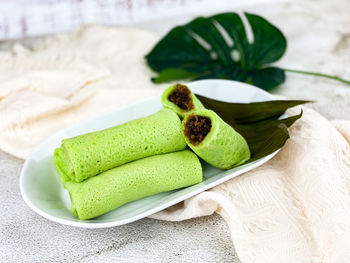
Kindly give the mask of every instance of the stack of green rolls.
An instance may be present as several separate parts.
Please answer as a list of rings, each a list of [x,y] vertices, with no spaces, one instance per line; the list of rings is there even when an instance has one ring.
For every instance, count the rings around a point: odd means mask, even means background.
[[[162,109],[155,114],[100,131],[94,132],[63,140],[61,146],[54,151],[54,160],[56,168],[65,187],[69,192],[71,200],[71,212],[81,219],[89,219],[101,215],[118,207],[128,202],[158,193],[192,185],[202,181],[202,171],[200,163],[196,155],[186,149],[186,144],[181,129],[181,121],[175,112],[168,109]]]
[[[150,195],[181,188],[202,182],[203,178],[202,168],[197,155],[210,164],[218,168],[227,169],[245,162],[250,158],[249,148],[243,137],[221,119],[215,112],[207,110],[186,85],[175,84],[164,91],[161,98],[164,108],[152,115],[125,123],[121,125],[63,140],[61,146],[54,151],[54,162],[64,187],[68,190],[71,200],[71,212],[80,219],[84,220],[93,218],[108,212],[130,202]],[[190,147],[192,151],[186,150],[186,146]]]
[[[186,143],[181,133],[181,122],[176,113],[168,109],[162,109],[155,114],[100,131],[94,132],[63,140],[61,147],[56,149],[54,155],[56,166],[63,182],[71,180],[77,182],[81,182],[88,178],[110,169],[132,161],[154,155],[167,153],[182,150],[186,148]]]

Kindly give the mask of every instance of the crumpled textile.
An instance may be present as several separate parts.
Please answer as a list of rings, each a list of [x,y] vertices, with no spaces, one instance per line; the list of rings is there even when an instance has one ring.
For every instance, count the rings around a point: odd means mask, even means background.
[[[65,127],[119,107],[127,105],[149,96],[161,94],[162,85],[156,86],[150,80],[151,73],[142,59],[153,46],[160,37],[151,32],[134,29],[111,28],[99,26],[89,26],[70,34],[64,34],[46,38],[36,41],[30,49],[19,44],[15,45],[11,51],[0,51],[0,149],[24,160],[38,144],[54,132]]]

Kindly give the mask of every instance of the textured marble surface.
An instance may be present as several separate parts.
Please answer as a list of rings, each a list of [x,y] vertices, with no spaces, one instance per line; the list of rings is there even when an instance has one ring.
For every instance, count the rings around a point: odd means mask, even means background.
[[[146,219],[127,225],[108,229],[88,230],[66,227],[49,221],[36,214],[26,206],[19,193],[18,178],[23,162],[0,151],[0,195],[2,212],[0,216],[0,262],[127,262],[239,262],[224,221],[217,215],[175,223]],[[350,79],[350,15],[350,3],[346,0],[324,1],[304,0],[276,4],[254,5],[245,8],[246,11],[261,14],[280,27],[288,39],[288,52],[278,64],[284,67],[311,70],[338,75]],[[286,83],[272,92],[294,98],[316,100],[311,106],[330,119],[350,119],[350,88],[334,81],[289,73]],[[134,26],[150,29],[162,35],[173,25],[187,21],[190,17],[180,17],[176,19],[165,20],[161,23],[151,23],[135,24]],[[4,48],[12,43],[4,43]],[[30,227],[27,222],[35,222]],[[85,246],[84,250],[76,249]]]

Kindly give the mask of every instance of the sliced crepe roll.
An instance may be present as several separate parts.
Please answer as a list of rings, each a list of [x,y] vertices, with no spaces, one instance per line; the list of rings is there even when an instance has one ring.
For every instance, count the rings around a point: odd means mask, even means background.
[[[69,181],[64,184],[70,195],[71,199],[71,209],[72,213],[81,219],[90,219],[108,212],[121,206],[127,203],[141,198],[163,192],[185,187],[202,182],[202,169],[198,158],[195,154],[188,150],[149,157],[126,164],[112,169],[90,178],[80,183]]]
[[[245,163],[250,157],[250,152],[249,147],[244,138],[229,125],[225,122],[214,112],[210,110],[199,110],[186,115],[182,122],[182,128],[185,139],[189,147],[200,157],[208,163],[215,167],[223,169],[229,169],[233,167]]]
[[[154,155],[167,153],[182,150],[186,148],[186,144],[182,134],[181,125],[181,121],[176,113],[168,109],[163,109],[152,115],[128,122],[124,124],[113,127],[103,130],[82,135],[72,138],[63,140],[61,147],[56,149],[54,153],[54,160],[56,167],[63,182],[70,181],[80,182],[88,178],[101,173],[107,170],[135,160]]]
[[[176,84],[167,88],[162,94],[161,101],[164,107],[172,110],[178,114],[183,119],[184,115],[194,111],[204,109],[204,107],[200,101],[196,97],[189,88],[185,85],[180,84]]]

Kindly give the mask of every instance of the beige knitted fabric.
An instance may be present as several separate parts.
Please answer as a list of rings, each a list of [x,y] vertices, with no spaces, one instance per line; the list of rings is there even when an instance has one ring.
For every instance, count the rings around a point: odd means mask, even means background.
[[[350,121],[337,121],[332,124],[313,110],[304,107],[304,116],[295,123],[290,130],[291,137],[283,148],[272,160],[260,167],[189,199],[184,202],[152,216],[153,218],[176,221],[211,214],[216,211],[224,218],[230,229],[232,238],[237,254],[242,262],[258,263],[311,263],[329,263],[350,262]],[[295,114],[301,112],[299,108],[294,108],[288,112]]]
[[[331,123],[311,109],[304,108],[304,115],[290,130],[291,138],[277,156],[263,166],[210,190],[200,194],[153,216],[155,218],[174,221],[211,214],[217,212],[225,219],[231,231],[232,239],[238,255],[243,263],[266,262],[271,263],[308,262],[350,262],[350,121],[337,121]],[[25,159],[38,143],[56,130],[114,108],[125,105],[144,97],[160,93],[162,89],[156,89],[149,80],[150,73],[140,58],[151,48],[158,38],[151,33],[143,31],[115,29],[92,26],[71,34],[52,37],[36,42],[30,49],[19,45],[15,46],[11,52],[0,52],[0,149]],[[290,113],[300,113],[299,109],[291,109]]]

